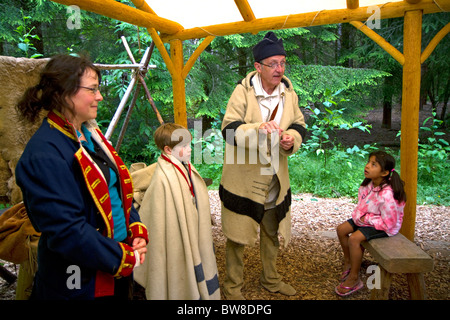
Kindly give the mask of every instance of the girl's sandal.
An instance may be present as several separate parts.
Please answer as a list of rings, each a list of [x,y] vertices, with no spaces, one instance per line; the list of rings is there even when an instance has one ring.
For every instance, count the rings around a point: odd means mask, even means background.
[[[339,280],[340,282],[344,282],[347,278],[350,272],[350,268],[342,272],[340,277]]]
[[[361,279],[352,287],[347,287],[342,285],[342,283],[339,284],[335,289],[336,294],[337,294],[342,297],[348,296],[349,295],[361,289],[364,285]],[[341,289],[348,290],[348,291],[343,293],[338,290],[339,288]]]

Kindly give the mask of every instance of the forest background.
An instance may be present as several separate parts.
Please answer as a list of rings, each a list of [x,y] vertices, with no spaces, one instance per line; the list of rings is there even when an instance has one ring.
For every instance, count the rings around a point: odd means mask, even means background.
[[[277,30],[276,34],[283,39],[287,55],[286,75],[290,78],[299,97],[299,105],[307,120],[308,137],[299,151],[289,158],[292,193],[309,193],[323,197],[357,196],[358,188],[363,179],[363,168],[371,151],[381,148],[392,154],[398,160],[396,170],[400,171],[399,151],[401,132],[392,143],[364,143],[354,139],[355,145],[344,145],[339,138],[340,131],[351,131],[353,135],[368,134],[374,129],[363,119],[369,111],[383,109],[382,127],[390,129],[393,110],[401,106],[402,68],[394,59],[366,36],[348,23],[295,29]],[[46,0],[0,0],[0,55],[33,58],[47,58],[59,53],[86,54],[96,63],[109,64],[131,64],[120,37],[125,36],[137,61],[141,59],[152,40],[145,29],[81,10],[79,24],[74,24],[73,13],[68,7]],[[186,80],[186,100],[189,124],[193,137],[193,162],[203,177],[213,179],[210,188],[217,188],[220,182],[224,145],[220,129],[227,102],[237,82],[253,69],[252,47],[265,35],[266,31],[256,35],[244,34],[216,37],[196,62]],[[420,123],[417,203],[424,204],[450,205],[449,183],[450,173],[448,130],[450,123],[447,108],[450,92],[450,37],[446,36],[422,66],[421,103],[431,105],[432,114]],[[160,124],[142,89],[119,151],[127,165],[138,162],[150,164],[160,155],[153,141],[153,133]],[[145,80],[155,104],[165,122],[173,122],[173,98],[171,77],[159,52],[155,48],[149,63],[157,67],[148,71]],[[132,70],[103,70],[102,75],[101,92],[104,98],[99,107],[97,121],[105,133],[132,76]],[[375,31],[402,52],[403,36],[403,18],[381,20]],[[422,45],[426,46],[435,34],[450,21],[450,14],[443,12],[423,16]],[[199,44],[198,39],[183,42],[185,57],[189,57]],[[110,140],[115,144],[126,112]],[[121,0],[128,5],[133,6],[131,1]]]

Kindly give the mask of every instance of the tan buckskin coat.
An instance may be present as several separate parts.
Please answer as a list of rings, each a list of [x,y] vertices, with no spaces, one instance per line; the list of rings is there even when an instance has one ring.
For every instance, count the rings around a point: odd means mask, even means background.
[[[281,148],[278,143],[279,139],[274,134],[272,139],[258,133],[259,126],[264,122],[262,118],[260,108],[256,98],[252,80],[255,81],[257,71],[250,73],[238,84],[229,100],[222,125],[222,133],[226,143],[225,156],[221,182],[219,192],[222,203],[222,225],[224,234],[232,241],[246,245],[254,245],[257,239],[258,228],[264,214],[264,205],[274,173],[277,175],[280,185],[280,191],[276,203],[277,218],[279,223],[279,232],[284,239],[285,247],[288,243],[291,235],[291,217],[290,213],[291,195],[287,157],[298,150],[304,138],[306,132],[304,118],[298,104],[298,98],[289,79],[283,75],[282,83],[286,86],[282,99],[284,104],[283,113],[279,124],[286,134],[295,137],[294,147],[287,151]],[[270,162],[270,149],[275,151]],[[261,170],[272,170],[269,175]],[[269,161],[265,156],[269,154]],[[240,137],[245,136],[245,141]]]

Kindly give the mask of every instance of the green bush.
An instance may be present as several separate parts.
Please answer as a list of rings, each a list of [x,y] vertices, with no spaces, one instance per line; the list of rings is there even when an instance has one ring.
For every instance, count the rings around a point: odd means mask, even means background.
[[[351,197],[356,199],[359,187],[364,178],[364,167],[368,160],[369,153],[378,149],[377,145],[366,145],[362,147],[355,146],[351,148],[347,148],[340,145],[336,145],[328,149],[325,153],[319,152],[310,145],[314,143],[314,141],[304,143],[298,152],[288,158],[291,189],[293,194],[306,193],[311,193],[319,197]],[[450,205],[450,195],[447,191],[450,187],[450,162],[448,158],[448,150],[445,150],[445,158],[435,161],[430,172],[426,168],[430,163],[430,155],[426,152],[429,147],[419,146],[417,204]],[[204,162],[195,165],[202,177],[213,179],[213,184],[208,188],[217,189],[220,183],[222,168],[222,163],[209,164]],[[388,149],[385,151],[389,153],[397,160],[396,171],[401,172],[400,151]],[[202,144],[202,152],[211,152],[212,145],[207,137],[197,142]]]

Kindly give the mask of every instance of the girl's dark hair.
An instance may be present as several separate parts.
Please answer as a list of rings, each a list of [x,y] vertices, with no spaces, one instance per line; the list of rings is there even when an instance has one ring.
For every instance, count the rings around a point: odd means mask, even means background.
[[[399,202],[406,202],[406,194],[404,190],[404,181],[400,177],[399,173],[395,170],[395,159],[390,155],[383,151],[382,150],[372,152],[369,156],[369,160],[373,155],[381,167],[382,171],[387,171],[389,172],[387,176],[383,177],[383,181],[380,185],[382,189],[386,185],[391,185],[394,193],[394,198]],[[370,183],[371,179],[365,178],[360,186],[366,186]]]
[[[66,98],[75,94],[79,88],[81,77],[89,68],[96,72],[100,83],[101,79],[100,71],[86,56],[74,56],[61,54],[51,58],[41,73],[40,80],[36,86],[28,88],[22,97],[16,108],[21,117],[31,122],[34,122],[42,109],[49,111],[54,109],[60,112],[64,110],[68,110],[73,113],[73,107],[67,103]]]

